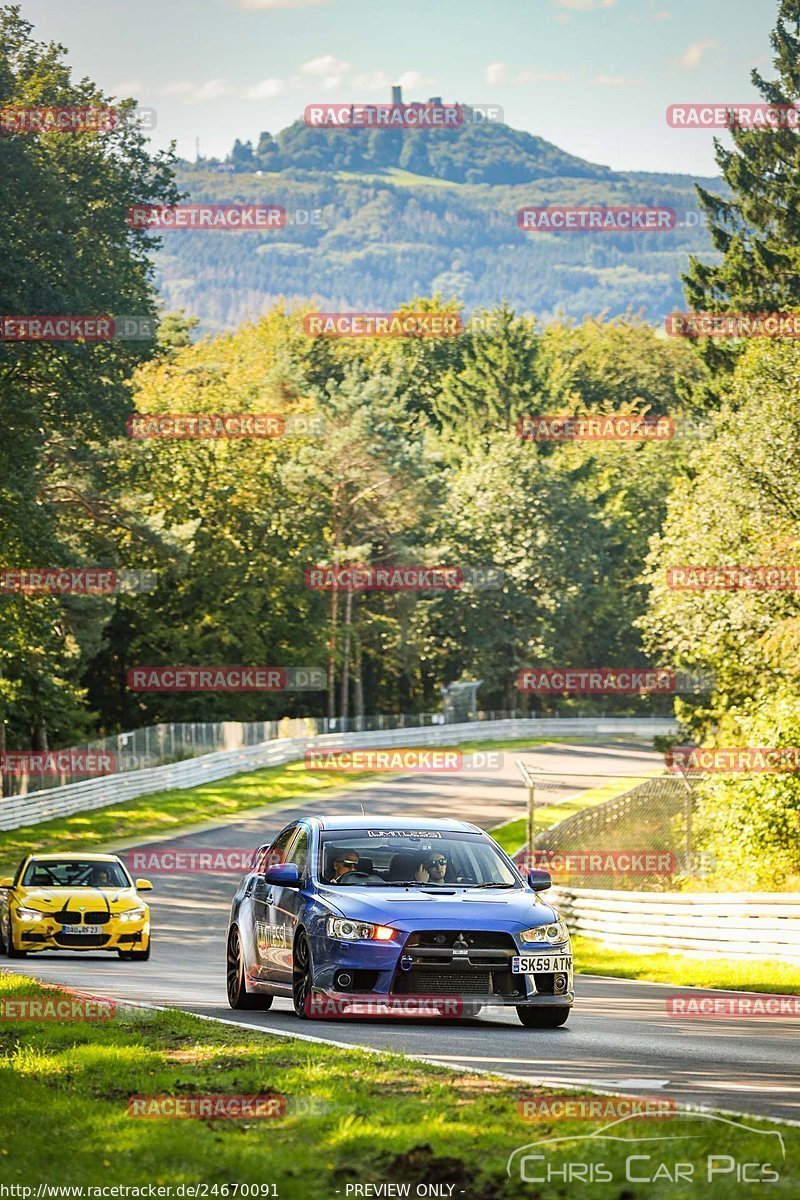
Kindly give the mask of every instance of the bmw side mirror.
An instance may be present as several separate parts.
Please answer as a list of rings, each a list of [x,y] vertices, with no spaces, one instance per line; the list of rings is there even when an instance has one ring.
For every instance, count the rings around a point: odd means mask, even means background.
[[[300,888],[301,884],[299,868],[295,863],[284,863],[268,867],[264,874],[265,881],[270,884],[292,888]]]
[[[535,891],[546,890],[552,886],[551,874],[547,871],[535,869],[528,872],[528,882],[531,888]]]
[[[152,882],[143,878],[138,878],[135,883],[135,887],[137,891],[149,891],[153,890]]]

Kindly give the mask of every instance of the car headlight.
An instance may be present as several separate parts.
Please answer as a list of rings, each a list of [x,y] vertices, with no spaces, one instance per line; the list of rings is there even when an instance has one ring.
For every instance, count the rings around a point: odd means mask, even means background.
[[[345,940],[367,940],[388,941],[393,938],[395,930],[381,925],[375,925],[346,919],[329,917],[327,923],[327,930],[328,936]]]
[[[538,942],[545,941],[555,943],[565,942],[570,938],[566,922],[559,916],[554,923],[543,925],[522,931],[519,936],[522,942]]]
[[[123,922],[130,922],[143,919],[147,914],[147,909],[144,907],[138,907],[124,911],[118,914],[118,919]]]
[[[45,913],[35,910],[23,907],[17,907],[16,914],[19,919],[25,921],[38,921],[43,920],[47,917]]]

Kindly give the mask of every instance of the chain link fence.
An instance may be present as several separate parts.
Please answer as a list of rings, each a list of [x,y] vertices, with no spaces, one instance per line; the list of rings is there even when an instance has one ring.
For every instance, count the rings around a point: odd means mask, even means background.
[[[93,778],[165,765],[224,750],[238,750],[278,739],[303,737],[334,733],[355,733],[443,725],[457,719],[451,714],[425,712],[413,714],[384,714],[347,718],[285,718],[274,721],[185,723],[158,724],[97,739],[61,750],[51,751],[7,751],[3,758],[3,769],[0,775],[0,795],[7,797],[27,794]],[[471,720],[486,721],[522,718],[525,714],[515,711],[471,713]]]
[[[698,777],[663,775],[640,782],[624,793],[597,805],[578,812],[535,836],[534,851],[530,864],[550,871],[557,882],[568,882],[570,887],[599,889],[610,888],[634,891],[674,891],[714,871],[713,855],[694,849],[693,822]]]

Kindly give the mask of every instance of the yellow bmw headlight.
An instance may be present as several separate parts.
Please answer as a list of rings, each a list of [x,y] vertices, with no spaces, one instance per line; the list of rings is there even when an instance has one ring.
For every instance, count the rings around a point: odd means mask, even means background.
[[[118,919],[123,922],[131,922],[144,919],[147,913],[147,909],[144,907],[139,907],[124,911],[118,914]]]
[[[45,919],[46,915],[45,913],[35,910],[23,907],[17,907],[16,914],[19,919],[25,921],[39,921]]]

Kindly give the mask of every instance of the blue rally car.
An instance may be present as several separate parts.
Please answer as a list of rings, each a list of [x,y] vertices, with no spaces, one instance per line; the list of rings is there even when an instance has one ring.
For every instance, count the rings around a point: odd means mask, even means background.
[[[325,1010],[308,1002],[318,995],[389,1001],[399,997],[459,996],[473,1012],[487,1006],[514,1006],[523,1026],[550,1029],[565,1023],[574,998],[572,948],[564,920],[537,893],[551,885],[547,871],[531,871],[526,879],[489,835],[468,822],[384,817],[306,817],[287,826],[271,845],[260,847],[234,898],[227,940],[227,994],[233,1009],[269,1009],[275,996],[291,997],[298,1017],[324,1015]]]

